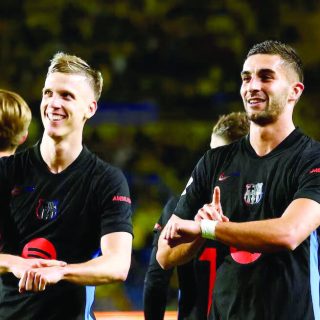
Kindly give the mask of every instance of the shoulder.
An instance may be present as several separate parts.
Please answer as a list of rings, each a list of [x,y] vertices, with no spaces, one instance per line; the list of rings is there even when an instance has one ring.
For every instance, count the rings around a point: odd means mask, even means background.
[[[301,137],[301,143],[297,143],[293,152],[288,156],[293,159],[293,162],[290,162],[298,176],[303,177],[307,174],[307,176],[317,176],[320,172],[320,143],[312,138],[303,134]]]
[[[302,141],[303,139],[304,143],[300,145],[299,151],[301,152],[301,159],[303,159],[305,161],[313,160],[314,159],[318,159],[318,157],[320,161],[320,142],[319,142],[308,136],[303,134],[302,137]]]
[[[91,151],[87,150],[86,158],[81,167],[85,169],[86,174],[90,176],[90,180],[93,186],[99,190],[128,190],[128,184],[127,179],[123,171],[118,167],[113,165],[102,159],[93,153]]]
[[[84,152],[84,160],[85,158],[84,164],[91,165],[93,170],[98,174],[101,175],[122,176],[123,174],[122,170],[118,167],[113,165],[106,161],[102,159],[94,153],[89,150],[89,149],[85,147]]]
[[[241,147],[245,142],[245,137],[226,145],[222,146],[212,149],[206,151],[203,156],[200,160],[198,164],[200,164],[206,167],[210,167],[214,164],[215,166],[222,162],[223,162],[228,158],[235,155],[241,148]]]

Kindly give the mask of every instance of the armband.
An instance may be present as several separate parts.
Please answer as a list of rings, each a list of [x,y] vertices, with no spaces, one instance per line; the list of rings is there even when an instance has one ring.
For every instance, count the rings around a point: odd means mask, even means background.
[[[218,222],[218,221],[211,220],[205,219],[203,219],[200,221],[201,235],[203,238],[215,240],[215,229]]]

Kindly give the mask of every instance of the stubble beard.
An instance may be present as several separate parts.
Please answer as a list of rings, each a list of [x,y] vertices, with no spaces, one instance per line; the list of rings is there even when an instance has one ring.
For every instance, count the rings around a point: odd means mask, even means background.
[[[256,113],[248,114],[248,111],[247,113],[248,119],[254,123],[260,126],[266,126],[273,123],[278,119],[279,115],[283,113],[285,103],[284,99],[278,99],[277,101],[273,101],[271,104],[267,105],[266,109],[262,111]]]

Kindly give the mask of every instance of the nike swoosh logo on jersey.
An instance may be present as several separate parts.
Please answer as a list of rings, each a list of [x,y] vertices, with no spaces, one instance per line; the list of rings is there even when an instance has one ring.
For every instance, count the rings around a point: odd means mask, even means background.
[[[233,172],[228,175],[223,174],[225,173],[221,173],[218,179],[220,181],[224,181],[231,177],[238,177],[240,176],[240,172]]]

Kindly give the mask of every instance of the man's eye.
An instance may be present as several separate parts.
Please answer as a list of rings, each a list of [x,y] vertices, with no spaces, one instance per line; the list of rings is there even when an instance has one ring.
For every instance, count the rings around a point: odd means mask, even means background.
[[[71,94],[66,92],[67,93],[63,93],[62,96],[64,98],[68,99],[72,98],[72,95]]]
[[[261,79],[267,81],[268,80],[272,80],[272,76],[268,75],[265,75],[261,77]]]

